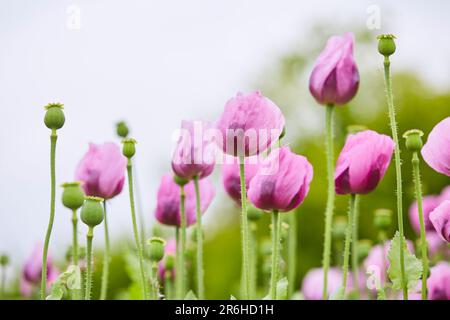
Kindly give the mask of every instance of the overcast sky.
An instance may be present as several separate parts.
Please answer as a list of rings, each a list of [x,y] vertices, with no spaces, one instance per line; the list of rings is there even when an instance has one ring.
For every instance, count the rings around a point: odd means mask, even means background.
[[[0,103],[2,123],[0,127],[1,154],[0,163],[0,250],[11,254],[16,264],[30,251],[34,242],[43,240],[49,213],[49,130],[43,125],[44,107],[49,102],[65,103],[66,124],[60,133],[57,149],[57,184],[73,180],[73,172],[89,141],[98,143],[115,139],[113,124],[124,118],[132,128],[132,134],[138,141],[137,165],[144,209],[149,222],[155,206],[155,191],[161,174],[170,168],[170,158],[173,147],[171,135],[183,119],[198,119],[212,120],[219,115],[226,100],[238,91],[248,91],[257,71],[264,68],[297,43],[308,44],[302,37],[309,28],[320,20],[339,25],[351,21],[363,28],[369,16],[367,9],[380,8],[382,30],[372,30],[374,36],[382,32],[391,32],[397,35],[402,46],[398,66],[414,69],[439,86],[448,87],[450,66],[449,19],[449,1],[261,1],[228,0],[224,1],[198,0],[183,1],[105,0],[66,1],[34,0],[0,0]],[[126,192],[111,201],[109,219],[112,238],[132,233]],[[71,240],[70,213],[60,205],[58,187],[56,216],[50,249],[60,255]],[[102,244],[102,231],[95,242]],[[214,184],[220,189],[217,179]]]

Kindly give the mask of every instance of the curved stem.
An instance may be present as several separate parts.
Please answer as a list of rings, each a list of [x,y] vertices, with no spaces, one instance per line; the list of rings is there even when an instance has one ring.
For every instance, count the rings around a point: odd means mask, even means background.
[[[250,274],[249,251],[249,243],[247,209],[247,201],[246,188],[245,175],[244,156],[239,156],[240,179],[241,191],[241,225],[242,259],[242,265],[243,295],[243,299],[249,299],[250,285],[250,279],[249,272]]]
[[[203,257],[203,239],[202,224],[201,203],[199,185],[199,181],[197,176],[195,176],[194,181],[196,197],[196,232],[197,254],[197,259],[196,263],[197,269],[197,292],[199,300],[205,300],[204,285],[204,280]]]
[[[294,292],[295,286],[295,280],[297,264],[296,257],[297,259],[297,219],[295,211],[289,214],[289,228],[288,251],[288,276],[289,294],[290,298]]]
[[[352,232],[354,220],[355,203],[356,195],[351,193],[350,199],[350,203],[348,213],[348,225],[347,223],[345,242],[344,249],[343,272],[343,281],[342,285],[344,296],[345,297],[346,290],[347,286],[348,271],[349,267],[350,245],[352,241]]]
[[[73,209],[72,214],[72,224],[73,234],[72,255],[72,260],[74,265],[79,266],[78,245],[78,237],[77,224],[78,222],[77,213],[76,209]],[[81,299],[81,293],[82,295],[81,289],[73,289],[72,292],[72,299],[77,300]]]
[[[334,155],[333,132],[333,121],[334,105],[326,105],[326,137],[325,141],[326,147],[327,175],[327,181],[328,185],[327,190],[327,201],[325,215],[325,223],[324,242],[323,257],[322,261],[323,265],[323,300],[327,299],[328,285],[328,272],[330,264],[331,244],[331,235],[334,205],[335,190],[334,189]]]
[[[402,187],[401,164],[400,151],[398,137],[394,103],[393,104],[392,86],[390,72],[390,62],[389,57],[386,56],[384,62],[384,71],[386,91],[387,101],[389,112],[390,125],[395,146],[394,154],[395,158],[396,178],[396,184],[397,192],[396,190],[397,202],[397,213],[398,225],[400,236],[400,260],[401,282],[403,290],[403,299],[407,301],[408,297],[407,283],[405,270],[404,251],[404,236],[403,223],[402,200]]]
[[[87,268],[86,275],[85,296],[85,300],[90,300],[91,295],[92,275],[92,266],[93,266],[92,262],[93,254],[92,250],[93,232],[93,228],[91,227],[90,226],[87,235],[87,253],[86,251],[87,259]]]
[[[180,263],[179,268],[180,280],[179,279],[180,290],[179,288],[180,295],[177,299],[184,299],[186,293],[185,290],[186,277],[185,268],[185,264],[186,240],[186,227],[187,223],[186,223],[185,200],[185,193],[184,186],[180,186],[180,207],[181,225],[180,244],[181,242],[180,249]]]
[[[49,243],[51,235],[54,220],[55,208],[55,156],[57,136],[55,128],[53,129],[50,137],[51,141],[50,156],[50,161],[51,183],[51,193],[50,212],[50,216],[44,243],[42,262],[41,287],[41,299],[45,300],[46,291],[47,275],[47,259]]]
[[[422,264],[423,268],[422,283],[422,291],[421,295],[423,301],[427,299],[427,288],[428,266],[428,260],[427,245],[425,225],[424,220],[422,198],[422,192],[420,176],[419,158],[417,152],[413,152],[412,162],[414,179],[416,198],[418,207],[420,227],[420,240],[421,244]]]
[[[358,247],[359,213],[359,196],[355,195],[354,203],[354,207],[352,227],[352,251],[351,255],[352,259],[352,268],[353,282],[353,286],[356,290],[355,291],[356,294],[359,294],[359,290],[357,290],[359,287],[359,272],[358,251]]]
[[[145,267],[143,255],[143,251],[140,240],[137,224],[135,210],[134,196],[133,187],[132,164],[131,159],[128,159],[127,170],[129,190],[130,205],[134,236],[137,249],[138,253],[140,269],[142,285],[143,297],[144,300],[148,300],[148,288],[147,277],[145,271]]]
[[[109,235],[107,219],[107,214],[106,201],[107,200],[103,201],[104,211],[104,225],[105,247],[103,261],[103,268],[101,286],[101,291],[100,298],[101,300],[105,300],[107,296],[108,280],[109,271],[110,255],[110,248]]]
[[[279,216],[279,212],[276,210],[274,210],[272,216],[272,265],[271,282],[271,286],[270,290],[271,294],[271,299],[276,301],[277,297],[277,293],[276,289],[278,277],[279,256],[280,234],[281,224],[281,220]]]

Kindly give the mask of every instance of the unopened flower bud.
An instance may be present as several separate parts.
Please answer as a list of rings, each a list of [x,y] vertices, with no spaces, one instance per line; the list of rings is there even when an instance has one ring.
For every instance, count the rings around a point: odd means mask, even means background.
[[[341,240],[345,238],[346,231],[347,225],[347,218],[343,216],[337,216],[334,220],[332,231],[333,238],[337,240]]]
[[[44,122],[46,126],[50,129],[55,130],[62,128],[65,122],[65,117],[63,111],[63,104],[57,103],[51,103],[44,107],[47,110],[44,118]]]
[[[253,221],[257,221],[261,218],[262,214],[262,212],[261,210],[256,208],[252,206],[249,206],[248,209],[247,214],[248,220]]]
[[[123,155],[129,159],[133,157],[136,151],[135,144],[137,143],[135,139],[131,138],[127,138],[122,141],[123,147],[122,151]]]
[[[69,183],[65,183],[61,185],[64,189],[63,193],[62,194],[62,202],[64,206],[70,209],[75,210],[79,208],[83,205],[85,199],[85,195],[81,187],[81,183],[79,182],[71,182]]]
[[[388,209],[376,209],[374,215],[374,224],[378,229],[383,230],[387,230],[391,226],[392,220],[392,210]]]
[[[414,129],[406,131],[403,135],[403,136],[406,140],[406,148],[411,151],[420,151],[422,148],[423,144],[422,139],[423,133],[421,130],[415,129]]]
[[[9,258],[6,254],[2,254],[1,256],[0,254],[0,265],[3,266],[3,267],[8,265],[9,263]]]
[[[396,46],[395,41],[396,37],[394,35],[390,34],[387,34],[378,36],[378,37],[379,42],[378,43],[378,49],[379,53],[387,57],[393,54],[396,50]]]
[[[118,136],[122,138],[126,138],[127,137],[129,133],[129,129],[125,122],[123,121],[121,121],[116,124],[116,132]]]
[[[84,223],[90,227],[94,227],[99,224],[103,221],[104,214],[102,205],[103,199],[99,197],[94,197],[90,196],[85,198],[85,201],[81,209],[81,214],[80,212],[81,219]]]
[[[174,255],[170,254],[169,254],[165,256],[164,266],[165,270],[172,270],[174,268],[175,264],[175,259]]]
[[[151,261],[158,262],[164,257],[164,254],[165,240],[161,238],[157,237],[152,237],[152,238],[148,240],[149,248],[149,255]]]

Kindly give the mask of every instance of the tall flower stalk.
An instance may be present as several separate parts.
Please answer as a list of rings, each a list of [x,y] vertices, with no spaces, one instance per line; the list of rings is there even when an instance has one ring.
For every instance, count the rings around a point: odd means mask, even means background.
[[[180,209],[181,227],[179,230],[179,244],[177,241],[177,249],[179,246],[179,264],[177,270],[176,269],[178,280],[178,299],[184,299],[185,292],[186,274],[185,270],[186,266],[185,264],[186,244],[186,232],[187,224],[186,220],[185,201],[186,196],[185,193],[184,185],[180,185]]]
[[[386,91],[386,95],[389,113],[390,125],[395,146],[394,154],[395,158],[396,178],[397,215],[399,233],[400,235],[400,243],[399,248],[401,283],[403,294],[403,299],[408,300],[408,287],[405,269],[404,237],[403,220],[402,195],[402,185],[401,162],[399,143],[397,130],[397,126],[395,112],[395,108],[393,100],[392,87],[392,82],[390,72],[390,56],[395,52],[396,48],[393,35],[381,35],[379,37],[378,52],[384,56],[384,76]]]
[[[274,210],[272,214],[272,252],[271,275],[271,279],[270,292],[272,301],[277,299],[277,282],[278,278],[279,258],[280,241],[281,223],[280,214],[278,210]]]
[[[295,288],[296,273],[297,263],[297,218],[295,210],[294,212],[290,213],[289,218],[288,216],[289,221],[288,250],[288,273],[289,297],[291,297],[294,292]]]
[[[411,163],[412,161],[414,183],[415,187],[415,194],[417,202],[417,206],[419,215],[420,231],[420,241],[422,265],[423,272],[422,275],[422,285],[421,296],[422,300],[427,300],[427,282],[429,266],[428,263],[428,246],[426,237],[426,233],[423,209],[422,192],[420,173],[420,164],[419,153],[423,145],[421,138],[423,136],[423,132],[419,130],[408,130],[403,136],[406,140],[406,145],[407,149],[413,152]]]
[[[108,280],[109,274],[110,252],[110,246],[108,226],[107,219],[107,214],[106,199],[103,203],[104,211],[104,228],[105,246],[103,260],[103,267],[101,283],[101,287],[100,300],[105,300],[107,296]]]
[[[200,196],[199,181],[198,176],[195,176],[194,179],[196,199],[196,235],[197,253],[196,257],[197,257],[196,263],[197,273],[197,290],[198,297],[201,301],[205,298],[204,287],[204,280],[203,257],[203,237],[202,224],[201,201]]]
[[[148,292],[148,285],[147,276],[145,270],[145,264],[143,254],[143,249],[141,243],[141,237],[140,239],[137,223],[135,209],[135,205],[133,187],[133,171],[132,160],[131,160],[134,155],[136,150],[135,147],[136,141],[133,139],[124,139],[122,152],[124,156],[128,159],[127,164],[127,171],[129,192],[130,206],[131,215],[136,248],[137,248],[141,277],[141,281],[143,297],[144,301],[149,299]]]
[[[47,229],[44,242],[42,265],[41,284],[40,295],[42,300],[44,300],[46,296],[47,268],[47,261],[48,249],[54,220],[55,210],[55,191],[56,187],[55,168],[55,159],[57,136],[57,130],[63,127],[65,121],[65,117],[63,111],[63,105],[58,103],[51,103],[46,106],[46,113],[44,119],[45,124],[51,131],[50,139],[51,143],[50,150],[50,169],[51,183],[50,206],[50,215]]]
[[[349,266],[350,252],[350,248],[352,241],[352,234],[354,229],[354,225],[353,225],[355,221],[354,217],[356,209],[357,198],[357,194],[350,194],[350,201],[348,213],[348,222],[346,232],[344,249],[343,270],[342,285],[344,297],[346,292]]]
[[[358,250],[359,224],[359,198],[356,194],[354,201],[353,207],[354,207],[352,227],[352,237],[351,241],[352,249],[351,255],[352,261],[352,266],[353,284],[354,288],[359,288],[359,260],[358,262],[359,256]],[[355,292],[359,292],[357,289]]]
[[[245,172],[244,157],[240,155],[239,160],[240,177],[241,195],[241,232],[242,254],[242,274],[243,287],[242,285],[244,299],[249,299],[250,287],[251,287],[250,280],[250,271],[249,248],[249,234],[247,212],[247,195],[245,177]]]

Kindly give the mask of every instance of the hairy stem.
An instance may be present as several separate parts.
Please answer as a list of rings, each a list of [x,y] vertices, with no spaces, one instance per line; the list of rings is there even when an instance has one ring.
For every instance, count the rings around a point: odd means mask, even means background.
[[[334,185],[334,155],[333,132],[333,121],[334,105],[326,105],[326,137],[325,141],[326,147],[327,177],[327,201],[325,215],[325,224],[323,258],[322,257],[323,271],[323,300],[327,299],[328,285],[328,272],[330,265],[331,243],[332,219],[333,221],[334,201],[335,194]]]
[[[200,205],[201,200],[200,198],[199,181],[197,175],[194,179],[196,198],[196,232],[197,254],[197,259],[196,263],[197,269],[197,292],[199,300],[204,300],[205,296],[204,290],[204,281],[203,258],[203,240],[202,223],[201,204]]]
[[[396,177],[396,186],[397,208],[397,213],[398,227],[400,235],[400,260],[401,282],[403,290],[403,299],[407,301],[408,297],[407,283],[405,270],[404,249],[404,236],[403,223],[402,200],[402,185],[401,162],[400,151],[398,137],[394,102],[393,104],[392,85],[390,71],[390,62],[389,57],[385,56],[384,63],[384,72],[386,91],[387,102],[389,111],[390,127],[391,127],[392,135],[395,145],[394,155],[395,159]]]
[[[93,237],[93,227],[89,227],[89,229],[87,235],[87,253],[86,251],[87,259],[86,281],[85,290],[85,300],[90,300],[91,296],[92,275],[93,259],[92,245]]]
[[[343,281],[342,285],[344,296],[345,296],[347,286],[347,282],[349,265],[350,247],[352,240],[352,232],[354,220],[355,209],[356,195],[351,193],[350,199],[350,203],[348,213],[348,222],[346,230],[345,243],[344,248],[343,271]]]
[[[297,263],[296,259],[297,257],[296,250],[297,252],[297,219],[295,211],[289,214],[289,228],[288,251],[288,275],[289,295],[290,298],[294,292],[295,286],[295,282]]]
[[[185,193],[184,186],[180,186],[180,212],[181,218],[180,251],[180,263],[179,267],[180,267],[179,271],[180,277],[179,284],[180,288],[179,291],[180,295],[177,299],[184,299],[185,294],[186,294],[185,290],[186,276],[185,264],[186,242],[186,232],[187,224],[186,220],[185,203]]]
[[[78,235],[77,226],[78,222],[77,213],[76,209],[73,209],[72,214],[72,225],[73,233],[72,254],[72,258],[73,264],[79,267],[78,245]],[[82,293],[80,289],[73,289],[72,292],[72,299],[75,300],[80,300],[81,298]]]
[[[272,300],[277,300],[277,283],[278,277],[279,255],[280,237],[281,221],[278,210],[274,210],[272,214],[272,255],[271,278],[271,282],[270,291]]]
[[[101,284],[101,291],[100,298],[101,300],[105,300],[107,296],[108,281],[109,269],[110,258],[109,256],[110,248],[109,235],[107,219],[107,214],[106,201],[107,200],[103,201],[104,211],[104,227],[105,245],[103,261],[103,268]]]
[[[51,140],[50,157],[51,187],[50,215],[46,234],[44,244],[42,259],[41,289],[40,291],[41,299],[45,300],[46,293],[47,273],[47,260],[48,250],[52,229],[54,220],[55,210],[55,157],[57,136],[55,128],[53,129],[50,137]]]
[[[249,299],[250,285],[250,277],[249,248],[249,236],[247,212],[247,197],[246,190],[245,173],[244,156],[240,156],[239,159],[240,176],[241,194],[241,225],[242,259],[242,265],[243,295],[243,299]]]
[[[182,283],[181,285],[182,279],[182,273],[181,254],[182,256],[181,249],[181,229],[177,225],[175,234],[176,238],[176,244],[175,269],[176,273],[175,274],[175,299],[182,299]]]
[[[353,286],[356,290],[355,291],[358,295],[359,291],[358,289],[359,287],[359,275],[358,250],[359,216],[359,196],[355,194],[354,205],[354,209],[352,227],[352,251],[351,255],[352,259],[352,268],[353,282]]]

